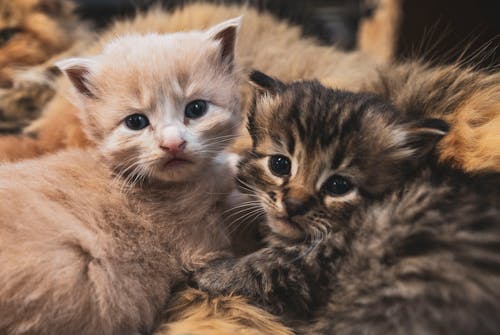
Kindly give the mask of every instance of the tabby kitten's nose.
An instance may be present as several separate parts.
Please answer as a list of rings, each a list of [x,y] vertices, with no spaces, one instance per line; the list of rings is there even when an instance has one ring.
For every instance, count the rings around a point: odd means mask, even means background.
[[[184,139],[179,139],[179,140],[162,143],[160,146],[161,149],[165,151],[175,155],[176,154],[183,151],[185,148],[187,143]]]
[[[288,216],[291,217],[304,214],[307,210],[306,205],[305,203],[299,200],[292,198],[288,197],[284,199],[284,203]]]

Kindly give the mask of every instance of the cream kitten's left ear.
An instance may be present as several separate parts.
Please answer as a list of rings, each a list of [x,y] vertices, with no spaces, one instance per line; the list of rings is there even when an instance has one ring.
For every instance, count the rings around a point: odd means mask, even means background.
[[[71,58],[63,60],[54,63],[69,79],[78,93],[86,97],[91,98],[96,98],[91,84],[89,81],[89,76],[92,69],[95,65],[95,61],[91,59],[87,58]]]
[[[220,41],[221,45],[221,55],[223,61],[231,64],[233,62],[234,58],[236,40],[241,24],[242,16],[241,16],[225,21],[210,28],[207,31],[210,37],[214,40]]]

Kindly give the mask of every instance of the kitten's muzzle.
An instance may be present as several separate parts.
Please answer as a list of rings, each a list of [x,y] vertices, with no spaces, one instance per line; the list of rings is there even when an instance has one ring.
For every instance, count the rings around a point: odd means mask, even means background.
[[[292,198],[288,197],[283,200],[283,202],[287,213],[289,217],[298,216],[305,214],[308,210],[308,204],[302,201]]]
[[[186,141],[182,139],[178,139],[178,140],[171,141],[162,143],[160,146],[161,149],[175,156],[176,155],[181,152],[183,152],[186,147],[187,143]]]

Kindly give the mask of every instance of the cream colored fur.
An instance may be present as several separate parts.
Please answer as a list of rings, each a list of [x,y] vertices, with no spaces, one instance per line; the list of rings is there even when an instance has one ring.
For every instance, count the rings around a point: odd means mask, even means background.
[[[229,248],[229,238],[224,229],[221,215],[226,195],[232,190],[231,169],[218,157],[235,134],[239,119],[238,81],[233,72],[234,41],[240,19],[225,22],[208,30],[166,35],[130,35],[114,40],[96,57],[64,60],[58,64],[75,85],[74,95],[86,130],[97,146],[87,150],[74,149],[34,160],[0,166],[0,334],[134,334],[152,331],[160,311],[169,298],[172,287],[185,279],[184,271],[195,268],[211,257]],[[206,99],[209,107],[205,116],[186,120],[184,109],[188,101]],[[148,117],[151,125],[139,130],[129,129],[123,121],[127,115],[141,113]],[[160,147],[174,135],[187,141],[180,155]],[[175,166],[169,163],[176,156],[190,162]]]

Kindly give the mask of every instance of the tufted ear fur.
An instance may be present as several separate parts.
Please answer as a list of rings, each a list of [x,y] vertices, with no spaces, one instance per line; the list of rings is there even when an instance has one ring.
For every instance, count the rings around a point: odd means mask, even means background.
[[[96,97],[94,90],[90,81],[90,74],[92,69],[95,65],[95,61],[89,58],[71,58],[56,62],[56,66],[66,75],[71,82],[73,86],[76,90],[80,97],[89,98],[95,99]]]
[[[220,41],[221,53],[221,61],[228,64],[232,67],[234,62],[235,48],[237,36],[241,25],[242,18],[241,16],[223,22],[212,27],[208,29],[208,33],[211,39],[218,41]]]
[[[252,138],[254,147],[257,143],[258,139],[258,134],[262,132],[263,127],[261,123],[271,114],[272,109],[261,107],[258,112],[258,101],[263,101],[267,99],[275,99],[279,100],[279,93],[284,90],[286,85],[282,82],[259,71],[253,70],[250,75],[249,82],[254,88],[254,92],[252,102],[247,115],[247,128]]]
[[[411,150],[416,159],[417,158],[425,157],[435,149],[436,143],[448,133],[449,129],[449,125],[444,120],[432,118],[411,122],[408,124],[407,135],[405,140],[404,147]]]
[[[285,85],[284,83],[257,70],[253,70],[250,75],[249,79],[249,83],[255,88],[255,93],[268,93],[274,95],[281,91]]]

